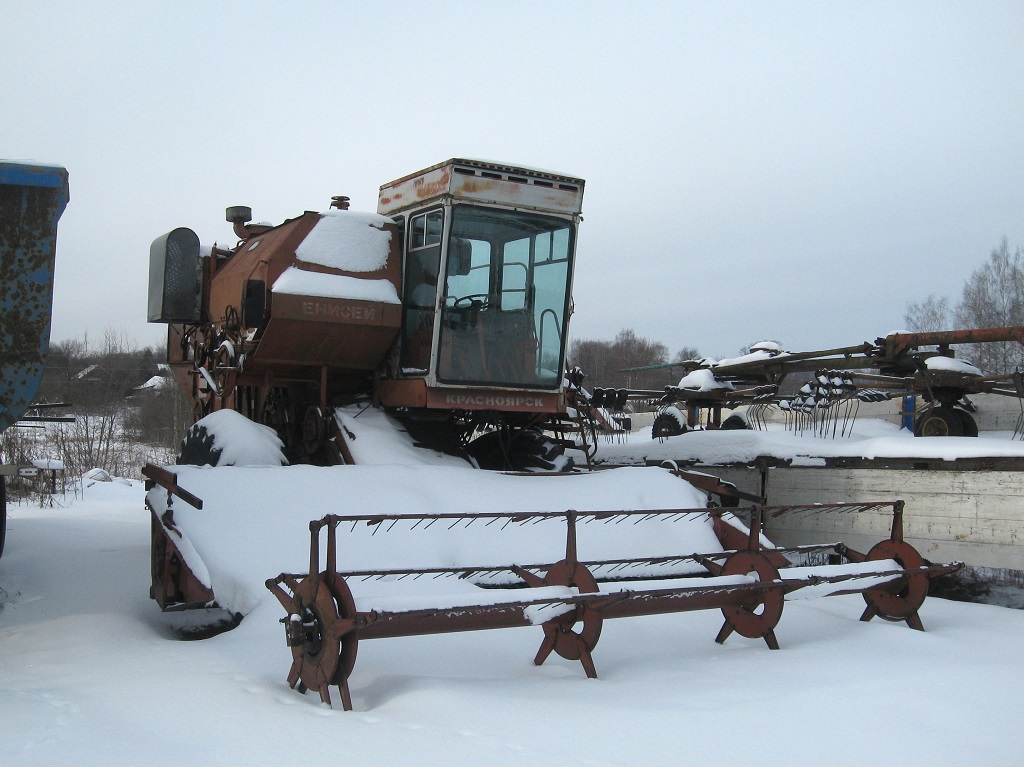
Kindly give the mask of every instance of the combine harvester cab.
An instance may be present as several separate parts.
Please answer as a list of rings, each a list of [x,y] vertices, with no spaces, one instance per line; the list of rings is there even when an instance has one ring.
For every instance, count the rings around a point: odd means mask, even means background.
[[[48,350],[51,318],[57,225],[69,199],[68,172],[62,167],[0,160],[0,316],[0,433],[15,424],[26,412],[39,387]],[[32,467],[0,466],[0,555],[3,550],[6,515],[5,477],[34,472]]]
[[[193,231],[179,228],[156,240],[151,250],[149,320],[169,324],[168,348],[178,381],[194,400],[196,419],[228,407],[277,430],[291,462],[328,464],[353,462],[332,411],[362,398],[401,417],[420,440],[450,451],[466,450],[479,465],[490,468],[565,468],[561,447],[539,431],[563,426],[568,412],[564,371],[576,230],[580,217],[584,182],[576,177],[487,162],[453,159],[380,187],[377,215],[348,211],[348,198],[336,197],[328,213],[307,213],[276,226],[248,223],[252,211],[241,207],[227,209],[239,240],[235,247],[202,249]]]

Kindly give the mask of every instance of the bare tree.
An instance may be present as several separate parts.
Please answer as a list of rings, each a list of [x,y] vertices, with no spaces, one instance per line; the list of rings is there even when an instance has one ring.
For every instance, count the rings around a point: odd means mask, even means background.
[[[583,339],[573,342],[570,351],[570,364],[580,367],[587,375],[587,384],[592,387],[617,388],[661,388],[672,381],[672,376],[665,370],[622,372],[626,369],[660,365],[667,363],[668,350],[665,344],[640,337],[631,329],[622,329],[613,341]]]
[[[697,348],[687,346],[680,349],[675,355],[672,361],[675,362],[684,362],[692,360],[700,360],[703,356]]]
[[[919,303],[915,302],[908,304],[904,317],[904,321],[908,330],[912,332],[930,332],[947,330],[951,329],[951,320],[953,315],[948,298],[931,294],[923,301]]]
[[[955,311],[956,324],[962,328],[980,328],[1024,325],[1024,250],[1018,246],[1012,255],[1005,236],[999,247],[991,252],[989,260],[971,274],[964,286],[961,300]],[[1024,348],[1017,341],[971,345],[965,348],[966,356],[985,372],[993,374],[1011,372],[1018,367],[1024,367]]]

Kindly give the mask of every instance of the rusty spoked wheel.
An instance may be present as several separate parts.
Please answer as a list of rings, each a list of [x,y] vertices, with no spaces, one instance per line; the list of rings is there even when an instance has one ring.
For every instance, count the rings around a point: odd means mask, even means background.
[[[278,584],[272,581],[267,584],[289,613],[284,620],[287,642],[292,652],[293,661],[288,677],[289,686],[303,693],[308,689],[318,690],[323,703],[331,704],[329,685],[334,684],[339,687],[345,709],[351,711],[351,701],[347,682],[355,663],[358,639],[354,631],[354,602],[347,586],[338,578],[328,586],[327,573],[320,573],[295,581],[287,577],[284,582],[291,590],[290,594]]]
[[[589,678],[598,678],[591,654],[600,637],[603,619],[599,611],[585,604],[578,604],[575,609],[545,622],[543,626],[545,637],[535,660],[535,665],[541,665],[550,654],[552,650],[567,660],[579,660]],[[599,589],[594,577],[584,565],[561,560],[549,569],[544,579],[544,585],[574,587],[581,593],[597,593]],[[582,624],[577,631],[577,624]]]
[[[226,341],[219,346],[213,360],[213,376],[217,389],[217,394],[225,399],[230,395],[234,387],[234,381],[232,374],[235,370],[235,354],[232,346]]]
[[[745,637],[754,639],[763,638],[770,649],[780,648],[773,630],[780,621],[784,604],[784,595],[782,589],[768,589],[753,595],[740,606],[722,607],[725,622],[715,642],[722,643],[734,631]],[[763,553],[754,551],[737,551],[728,558],[722,568],[720,576],[755,574],[762,585],[780,580],[779,571]]]
[[[929,591],[929,578],[927,571],[908,574],[893,582],[864,592],[863,596],[868,607],[861,619],[868,620],[876,615],[890,621],[905,621],[913,628],[924,630],[917,613]],[[915,570],[925,566],[926,562],[912,546],[902,541],[885,540],[875,545],[868,553],[867,560],[873,561],[893,559],[905,570]]]

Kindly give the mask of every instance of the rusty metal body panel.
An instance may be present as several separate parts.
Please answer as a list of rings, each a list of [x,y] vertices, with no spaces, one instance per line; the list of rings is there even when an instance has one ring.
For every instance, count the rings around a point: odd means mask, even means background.
[[[428,203],[445,199],[509,206],[519,209],[578,215],[582,209],[582,196],[585,182],[581,179],[551,172],[477,160],[452,159],[381,186],[378,203],[378,213],[390,215]]]
[[[39,386],[49,343],[57,224],[69,199],[67,171],[63,167],[0,161],[0,432],[15,423],[25,412]]]
[[[243,240],[223,265],[213,264],[209,303],[211,313],[222,312],[217,318],[223,321],[233,310],[241,319],[243,299],[248,281],[259,280],[266,286],[269,304],[265,322],[260,328],[243,320],[246,331],[257,330],[247,356],[250,375],[261,377],[265,371],[261,366],[292,365],[315,366],[371,371],[376,368],[394,340],[400,323],[399,305],[379,301],[275,292],[273,287],[286,270],[300,265],[303,272],[363,280],[383,280],[393,284],[397,297],[401,290],[401,254],[397,232],[392,226],[390,250],[383,268],[366,272],[357,272],[315,264],[301,263],[296,251],[322,219],[322,214],[306,212],[302,216]]]

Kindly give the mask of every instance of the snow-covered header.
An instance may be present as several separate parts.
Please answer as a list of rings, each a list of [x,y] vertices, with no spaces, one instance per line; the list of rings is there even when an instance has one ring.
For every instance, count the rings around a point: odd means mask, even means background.
[[[390,281],[383,279],[364,279],[347,276],[305,271],[297,267],[290,267],[273,283],[272,292],[276,294],[283,294],[381,302],[382,303],[399,304],[400,300],[394,285]]]
[[[390,247],[391,232],[384,227],[393,221],[384,216],[373,213],[333,210],[322,213],[321,218],[296,250],[296,257],[302,261],[352,272],[374,272],[386,267]]]

